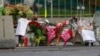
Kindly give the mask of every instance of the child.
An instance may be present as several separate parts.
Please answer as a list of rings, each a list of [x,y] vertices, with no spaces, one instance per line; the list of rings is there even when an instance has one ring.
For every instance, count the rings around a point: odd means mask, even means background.
[[[16,35],[17,35],[19,40],[17,41],[19,41],[18,46],[22,45],[20,46],[22,46],[24,41],[22,39],[23,36],[25,36],[28,23],[31,21],[26,18],[22,16],[22,17],[18,19],[18,23],[16,31]]]

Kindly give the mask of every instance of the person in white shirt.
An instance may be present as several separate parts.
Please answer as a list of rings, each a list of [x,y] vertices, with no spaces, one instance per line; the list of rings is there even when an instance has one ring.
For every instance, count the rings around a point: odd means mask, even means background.
[[[16,30],[16,36],[18,36],[18,42],[20,43],[17,43],[22,45],[23,43],[22,37],[25,36],[27,27],[29,22],[31,21],[27,19],[28,18],[22,17],[18,19],[18,22]]]

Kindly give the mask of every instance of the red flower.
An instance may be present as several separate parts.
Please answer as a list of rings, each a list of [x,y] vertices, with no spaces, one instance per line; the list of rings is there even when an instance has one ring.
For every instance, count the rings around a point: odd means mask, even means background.
[[[39,23],[35,21],[31,21],[30,23],[29,21],[29,25],[33,25],[37,27],[40,27],[40,23]]]

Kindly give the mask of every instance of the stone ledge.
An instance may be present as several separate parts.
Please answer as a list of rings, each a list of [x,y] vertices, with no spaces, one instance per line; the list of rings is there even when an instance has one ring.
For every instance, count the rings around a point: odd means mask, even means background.
[[[15,40],[11,39],[0,39],[0,48],[15,48],[16,47],[16,43]]]

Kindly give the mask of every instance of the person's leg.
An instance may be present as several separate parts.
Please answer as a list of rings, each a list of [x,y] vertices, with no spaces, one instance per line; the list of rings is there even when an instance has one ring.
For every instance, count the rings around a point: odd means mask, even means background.
[[[93,42],[91,42],[91,46],[94,46]]]
[[[19,40],[17,41],[19,41],[19,45],[22,45],[24,42],[24,40],[23,40],[21,35],[18,36]]]
[[[87,42],[85,42],[85,46],[88,46],[90,44]]]
[[[21,43],[21,35],[18,36],[19,40],[18,38],[19,43]]]
[[[94,46],[93,43],[94,42],[85,42],[85,46]]]

